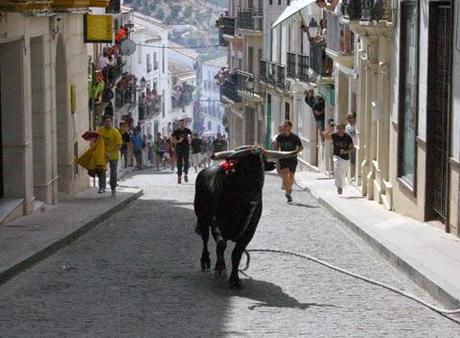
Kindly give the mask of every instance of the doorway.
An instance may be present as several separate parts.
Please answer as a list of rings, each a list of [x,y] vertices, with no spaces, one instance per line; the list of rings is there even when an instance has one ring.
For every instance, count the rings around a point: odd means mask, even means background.
[[[451,4],[450,0],[441,2],[430,2],[430,8],[429,17],[437,20],[430,20],[429,27],[429,33],[428,88],[427,117],[427,160],[426,175],[427,179],[426,186],[426,220],[438,220],[445,224],[448,232],[449,174],[449,151],[451,96],[452,29]]]

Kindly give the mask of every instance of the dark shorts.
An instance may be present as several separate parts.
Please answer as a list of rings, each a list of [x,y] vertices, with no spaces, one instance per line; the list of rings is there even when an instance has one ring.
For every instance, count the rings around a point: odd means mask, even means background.
[[[325,119],[321,119],[319,120],[315,120],[317,128],[321,130],[322,131],[326,130],[325,129]]]
[[[283,159],[279,161],[280,170],[287,168],[288,168],[290,172],[295,173],[298,163],[297,159],[291,160],[293,159]]]

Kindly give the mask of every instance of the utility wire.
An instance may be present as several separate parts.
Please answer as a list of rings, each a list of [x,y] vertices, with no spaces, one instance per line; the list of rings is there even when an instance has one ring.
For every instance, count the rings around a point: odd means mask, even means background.
[[[136,43],[137,46],[140,46],[153,48],[166,49],[178,50],[189,49],[203,49],[212,48],[221,47],[223,46],[217,45],[200,46],[182,47],[164,46],[156,46],[152,45],[140,44]]]

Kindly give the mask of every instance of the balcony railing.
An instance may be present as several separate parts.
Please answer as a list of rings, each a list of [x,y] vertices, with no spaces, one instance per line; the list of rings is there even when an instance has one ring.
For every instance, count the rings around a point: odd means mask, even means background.
[[[321,76],[330,76],[332,72],[332,60],[327,56],[325,56],[325,44],[321,42],[319,43],[311,43],[310,48],[310,69],[313,70],[316,75]]]
[[[263,31],[263,11],[260,9],[247,8],[245,9],[239,9],[237,15],[237,28],[255,31]]]
[[[327,48],[337,54],[342,55],[349,55],[353,54],[354,36],[348,24],[341,23],[339,16],[332,14],[328,14],[327,21]]]
[[[240,96],[238,94],[237,87],[238,89],[237,79],[237,75],[238,74],[234,73],[228,76],[220,87],[221,101],[225,101],[222,99],[226,98],[234,102],[238,103],[242,101]]]
[[[272,85],[276,85],[276,64],[272,62],[268,62],[267,78],[267,82]]]
[[[255,84],[254,79],[254,75],[250,73],[239,70],[238,69],[236,73],[237,85],[237,89],[240,91],[246,93],[244,94],[254,95],[254,86]]]
[[[297,61],[296,62],[297,55],[294,53],[287,52],[287,77],[290,78],[296,78],[296,73],[297,73],[296,69],[296,65]]]
[[[259,62],[260,72],[260,81],[266,82],[267,80],[267,61],[263,59],[262,58]]]
[[[352,20],[357,20],[365,22],[386,20],[387,21],[392,21],[392,15],[391,0],[344,0],[341,9],[343,14],[347,19]]]
[[[234,36],[235,34],[235,30],[236,20],[234,17],[224,16],[219,18],[216,22],[216,26],[219,30],[219,44],[222,46],[227,46],[227,42],[224,38],[224,35]]]
[[[308,82],[310,78],[309,77],[309,73],[308,71],[310,67],[310,61],[309,56],[308,56],[300,54],[298,56],[298,77],[300,81],[304,82]]]
[[[277,69],[276,80],[276,86],[282,89],[285,89],[286,87],[286,67],[283,65],[277,64],[276,69]]]
[[[123,90],[116,89],[115,102],[115,108],[119,109],[120,108],[127,104],[136,103],[136,89],[133,87],[129,87]]]

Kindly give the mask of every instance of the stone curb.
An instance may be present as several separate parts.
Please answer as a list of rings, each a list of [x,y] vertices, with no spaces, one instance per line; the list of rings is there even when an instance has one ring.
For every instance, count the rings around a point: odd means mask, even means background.
[[[4,271],[0,271],[0,285],[5,283],[21,272],[31,267],[55,253],[59,250],[65,247],[85,234],[95,227],[100,223],[116,212],[127,206],[130,203],[143,195],[143,190],[140,190],[119,203],[111,207],[95,218],[82,225],[75,230],[67,234],[63,237],[53,242],[46,247],[40,249],[35,253],[28,257],[25,257],[19,262]]]
[[[342,213],[330,203],[321,197],[310,187],[302,185],[299,181],[296,180],[296,185],[308,192],[323,206],[336,217],[340,220],[351,230],[364,240],[391,264],[399,270],[407,275],[419,286],[425,290],[434,298],[443,304],[454,309],[460,308],[460,299],[447,292],[441,285],[437,284],[421,271],[415,267],[413,263],[400,257],[390,246],[383,243],[373,234],[371,232],[364,229],[356,222],[355,222]]]

